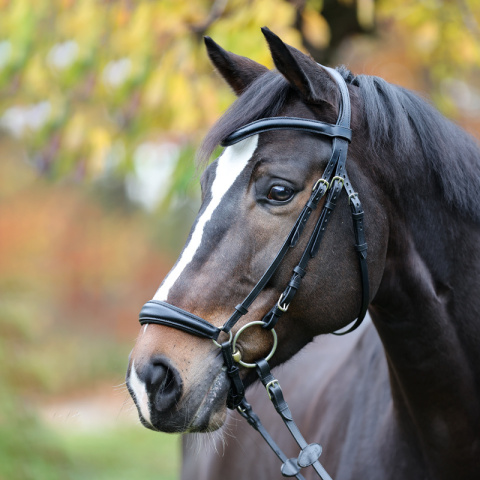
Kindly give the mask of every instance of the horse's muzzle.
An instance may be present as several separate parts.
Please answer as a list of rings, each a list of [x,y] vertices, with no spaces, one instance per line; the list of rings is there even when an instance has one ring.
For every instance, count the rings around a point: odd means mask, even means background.
[[[187,390],[184,385],[181,375],[169,359],[162,355],[153,355],[148,361],[138,367],[133,361],[127,373],[127,386],[137,408],[141,422],[145,427],[158,431],[173,433],[200,431],[211,431],[217,429],[223,424],[225,417],[225,404],[229,386],[229,382],[223,369],[220,358],[211,365],[206,378],[196,385],[190,385]]]
[[[138,368],[133,362],[127,373],[127,387],[137,407],[140,419],[145,426],[156,430],[160,429],[163,430],[162,426],[168,428],[172,414],[183,393],[183,383],[180,374],[167,358],[160,355],[155,355]]]

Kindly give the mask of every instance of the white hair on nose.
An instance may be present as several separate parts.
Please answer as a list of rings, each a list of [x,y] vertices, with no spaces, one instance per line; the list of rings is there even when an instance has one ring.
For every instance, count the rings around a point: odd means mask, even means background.
[[[189,242],[182,252],[181,256],[174,267],[169,273],[156,293],[153,300],[166,301],[170,290],[188,264],[192,261],[201,244],[205,226],[212,217],[213,213],[220,204],[224,196],[247,165],[257,147],[258,141],[258,135],[254,135],[234,145],[227,147],[219,158],[215,173],[215,178],[211,187],[211,200],[201,216],[198,220]]]
[[[148,424],[152,425],[151,420],[150,414],[148,397],[145,384],[144,382],[140,380],[135,369],[134,361],[133,360],[130,374],[128,380],[128,385],[133,392],[135,397],[137,407],[140,411],[143,418]]]

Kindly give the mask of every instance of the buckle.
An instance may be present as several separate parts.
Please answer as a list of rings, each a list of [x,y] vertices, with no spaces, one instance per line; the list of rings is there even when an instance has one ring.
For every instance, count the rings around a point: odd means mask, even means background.
[[[265,387],[270,400],[272,400],[271,394],[270,391],[270,387],[274,385],[278,385],[279,388],[281,388],[278,380],[276,379],[274,379],[266,384]]]
[[[348,200],[349,204],[350,204],[354,197],[358,197],[358,193],[356,192],[354,192],[348,196]]]
[[[277,302],[277,305],[278,309],[282,311],[282,312],[286,312],[288,309],[289,308],[289,304],[285,303],[282,305],[282,302],[284,297],[284,293],[283,292]]]
[[[317,181],[314,185],[312,189],[312,191],[315,191],[318,187],[319,185],[323,183],[325,186],[326,184],[326,190],[328,190],[330,185],[329,186],[329,182],[323,178],[321,178],[317,180]]]
[[[335,176],[331,179],[330,188],[332,188],[335,181],[337,180],[341,182],[343,188],[345,181],[343,177],[337,176]]]

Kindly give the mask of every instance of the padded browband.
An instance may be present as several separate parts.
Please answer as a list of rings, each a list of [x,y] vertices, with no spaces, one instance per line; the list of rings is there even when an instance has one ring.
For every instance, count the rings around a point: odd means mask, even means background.
[[[153,323],[173,327],[195,335],[216,340],[221,330],[203,319],[191,313],[174,306],[163,301],[151,300],[144,305],[140,313],[139,320],[141,324]]]
[[[246,138],[256,134],[272,130],[294,130],[319,134],[331,137],[337,137],[342,138],[350,142],[352,135],[351,129],[343,126],[326,123],[318,121],[293,117],[272,117],[258,120],[250,123],[238,129],[222,141],[221,146],[229,146],[237,143]]]

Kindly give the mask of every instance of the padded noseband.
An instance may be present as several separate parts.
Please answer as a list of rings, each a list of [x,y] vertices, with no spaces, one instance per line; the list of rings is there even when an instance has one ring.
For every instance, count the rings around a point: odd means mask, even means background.
[[[162,301],[152,300],[144,305],[140,313],[140,324],[145,324],[152,323],[169,326],[173,326],[188,333],[213,340],[217,339],[221,330],[203,319],[189,312]]]

